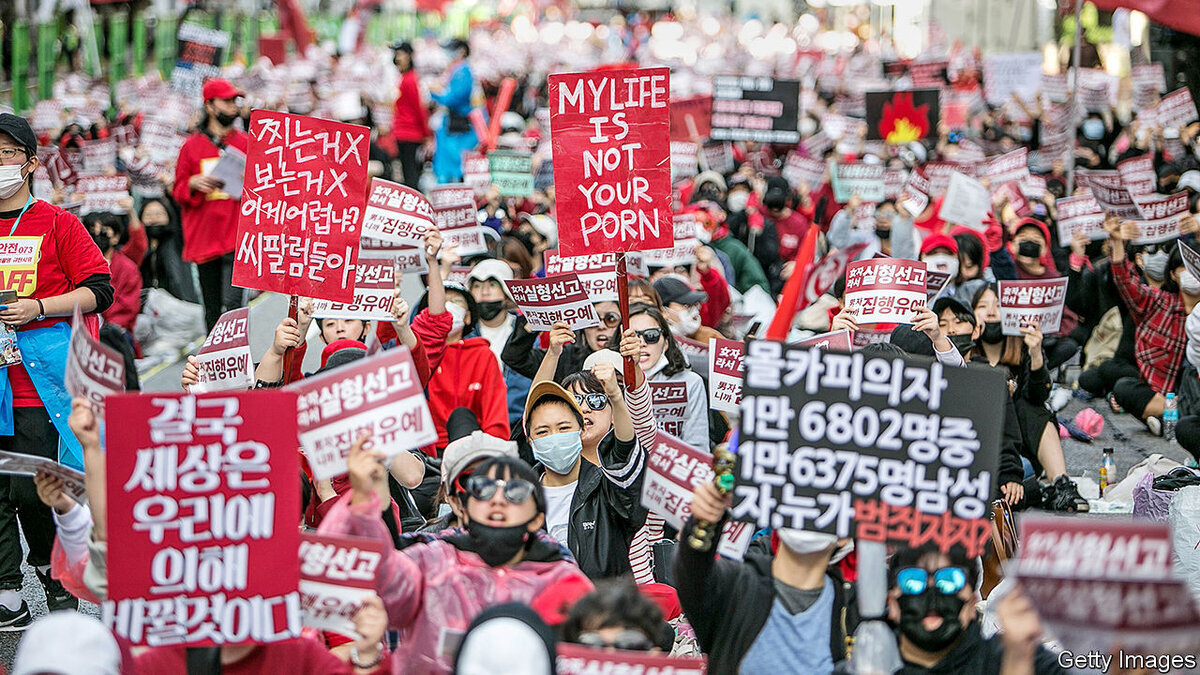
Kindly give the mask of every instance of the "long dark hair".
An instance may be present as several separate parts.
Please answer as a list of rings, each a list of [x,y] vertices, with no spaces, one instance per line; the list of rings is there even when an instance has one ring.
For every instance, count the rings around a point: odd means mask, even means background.
[[[654,320],[662,332],[661,340],[666,340],[666,348],[664,353],[667,357],[668,363],[662,372],[665,377],[669,377],[689,369],[689,362],[676,343],[665,316],[655,307],[642,303],[635,303],[630,308],[630,318],[640,314],[645,314]],[[621,331],[619,327],[610,340],[610,344],[619,344],[621,339]]]
[[[1007,336],[1002,343],[1003,347],[999,364],[1016,367],[1021,365],[1026,350],[1023,338],[1019,336]],[[970,308],[974,312],[985,293],[990,290],[999,297],[998,285],[994,283],[981,284],[972,296]],[[978,353],[983,353],[982,342]]]

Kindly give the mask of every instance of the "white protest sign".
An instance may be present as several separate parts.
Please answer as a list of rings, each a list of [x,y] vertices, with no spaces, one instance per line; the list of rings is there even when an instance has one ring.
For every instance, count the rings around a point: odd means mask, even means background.
[[[357,266],[353,300],[349,303],[339,303],[321,299],[314,300],[313,317],[320,318],[375,320],[391,321],[396,284],[395,269],[397,265],[393,257],[367,257],[364,250],[361,254]]]
[[[1061,324],[1068,280],[1067,278],[1044,280],[1008,281],[999,281],[999,300],[1003,334],[1009,336],[1022,336],[1021,328],[1036,322],[1044,335],[1053,335],[1059,331]]]
[[[188,390],[194,394],[250,388],[255,384],[254,367],[249,338],[249,308],[238,308],[224,313],[218,320],[197,354],[198,382]]]
[[[573,330],[600,325],[600,321],[583,284],[576,273],[566,273],[541,279],[513,280],[504,281],[510,295],[526,319],[531,330],[549,331],[556,322],[565,322]]]
[[[90,401],[100,417],[104,414],[106,395],[123,391],[125,386],[124,359],[117,351],[101,343],[90,334],[78,306],[76,306],[64,380],[65,388],[72,398],[83,397]]]
[[[1132,198],[1143,218],[1135,221],[1139,229],[1139,236],[1131,243],[1138,244],[1159,243],[1174,240],[1180,236],[1180,222],[1184,216],[1188,214],[1188,193],[1184,191],[1169,196],[1157,195],[1145,197],[1132,196]]]
[[[1027,101],[1032,101],[1037,96],[1041,83],[1043,57],[1040,51],[985,55],[983,61],[983,79],[986,101],[993,105],[1002,105],[1008,102],[1013,94],[1017,94]]]
[[[855,321],[861,325],[880,323],[911,323],[915,312],[927,305],[926,264],[922,262],[890,258],[852,262],[847,268],[846,275],[845,308],[855,311]]]
[[[709,372],[708,380],[711,409],[726,412],[738,412],[740,408],[743,369],[742,360],[744,349],[744,342],[710,337],[708,350]]]
[[[966,226],[981,231],[985,229],[983,222],[991,208],[990,193],[981,183],[958,172],[953,172],[939,214],[942,220]]]
[[[369,598],[375,594],[376,576],[384,554],[383,542],[365,538],[322,535],[304,531],[300,536],[300,581],[299,586],[303,625],[321,630],[334,632],[356,639],[362,637],[355,629],[354,617]]]
[[[1059,241],[1066,246],[1076,234],[1080,234],[1092,240],[1100,240],[1107,239],[1108,235],[1104,228],[1105,216],[1104,210],[1092,195],[1087,194],[1081,196],[1058,199],[1056,201],[1057,221]]]

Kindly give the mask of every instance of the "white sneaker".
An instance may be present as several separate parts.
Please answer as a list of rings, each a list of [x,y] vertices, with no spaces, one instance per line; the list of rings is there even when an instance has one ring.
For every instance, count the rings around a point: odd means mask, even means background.
[[[1051,410],[1055,412],[1059,412],[1066,407],[1072,398],[1072,391],[1062,386],[1056,386],[1051,393],[1048,400]]]

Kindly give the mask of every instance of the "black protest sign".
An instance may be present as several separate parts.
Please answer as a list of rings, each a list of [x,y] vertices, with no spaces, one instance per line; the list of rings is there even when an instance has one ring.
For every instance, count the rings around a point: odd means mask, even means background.
[[[1006,388],[1004,375],[989,368],[946,368],[934,360],[916,357],[872,357],[790,346],[768,341],[750,342],[744,358],[745,369],[733,514],[736,519],[752,521],[759,527],[787,527],[915,547],[931,543],[943,551],[958,549],[971,556],[980,555],[990,531],[990,507],[998,465]]]
[[[867,140],[883,140],[893,145],[901,145],[920,140],[936,135],[940,114],[939,91],[935,89],[919,90],[866,92],[866,119],[868,127]]]
[[[754,141],[764,143],[798,143],[800,139],[798,128],[800,81],[781,80],[765,77],[718,76],[714,80],[711,139],[725,141]]]

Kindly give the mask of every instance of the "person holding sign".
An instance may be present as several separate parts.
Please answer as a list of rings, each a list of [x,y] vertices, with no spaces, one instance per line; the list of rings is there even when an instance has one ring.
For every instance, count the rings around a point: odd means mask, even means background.
[[[69,318],[78,306],[86,315],[85,327],[95,337],[99,326],[94,313],[106,311],[114,300],[108,264],[77,217],[32,195],[33,174],[39,165],[36,136],[25,119],[6,113],[0,115],[0,228],[11,243],[26,243],[31,254],[17,264],[4,267],[7,277],[0,287],[16,296],[0,308],[0,321],[8,331],[13,331],[22,361],[0,371],[0,388],[11,402],[0,407],[0,449],[49,458],[82,470],[82,449],[67,425],[71,402],[63,383],[72,328]],[[20,568],[22,552],[18,522],[30,549],[26,558],[41,580],[51,610],[77,607],[77,600],[48,574],[55,527],[50,511],[38,498],[33,482],[29,477],[0,475],[0,628],[28,625],[30,612],[20,593],[24,578]]]
[[[630,308],[630,326],[642,341],[636,362],[647,380],[653,383],[683,382],[686,386],[687,401],[683,416],[681,440],[695,448],[706,450],[710,447],[708,409],[708,399],[703,379],[691,369],[688,360],[672,337],[670,325],[661,311],[648,305],[637,304]]]

